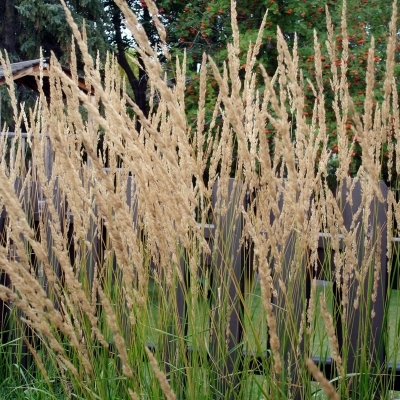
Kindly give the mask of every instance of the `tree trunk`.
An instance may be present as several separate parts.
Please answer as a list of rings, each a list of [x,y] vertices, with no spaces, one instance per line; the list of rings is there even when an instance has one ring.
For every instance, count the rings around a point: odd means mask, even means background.
[[[5,49],[8,53],[12,55],[16,53],[16,47],[17,25],[18,27],[17,19],[17,15],[15,5],[15,0],[3,0],[4,2],[0,7],[0,45],[1,49]]]
[[[115,31],[115,41],[117,49],[117,58],[118,62],[125,72],[129,83],[133,90],[135,98],[135,102],[146,117],[148,116],[148,109],[146,96],[147,92],[148,77],[143,68],[143,62],[139,57],[139,62],[142,68],[140,69],[137,77],[128,61],[125,53],[126,49],[122,36],[121,30],[122,18],[119,9],[115,8],[113,19],[113,23]],[[137,129],[140,129],[140,123],[138,120]]]

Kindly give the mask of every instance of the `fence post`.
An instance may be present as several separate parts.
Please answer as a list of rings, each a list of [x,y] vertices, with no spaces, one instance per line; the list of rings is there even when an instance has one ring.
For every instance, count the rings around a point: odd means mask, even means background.
[[[214,371],[215,386],[217,391],[215,398],[235,398],[240,390],[238,386],[240,379],[238,373],[242,364],[243,309],[244,285],[245,270],[242,266],[242,246],[241,242],[242,230],[242,205],[244,205],[243,184],[239,181],[230,178],[226,195],[222,195],[225,188],[221,187],[219,181],[213,188],[212,202],[215,215],[215,229],[211,278],[212,282],[211,344],[211,361]]]
[[[188,292],[190,277],[184,253],[178,259],[177,269],[179,269],[183,282],[176,277],[175,288],[167,288],[166,293],[167,300],[171,305],[171,317],[166,332],[163,336],[162,341],[162,355],[165,367],[166,376],[171,383],[178,398],[185,398],[186,376],[184,360],[188,355],[188,350],[185,339],[188,332],[188,319],[187,306],[185,296]]]
[[[282,357],[282,379],[283,391],[294,399],[299,400],[304,398],[303,387],[300,381],[300,373],[297,352],[303,352],[304,348],[304,341],[299,338],[297,343],[293,341],[293,336],[300,333],[302,319],[306,311],[307,302],[310,297],[310,270],[308,269],[307,256],[306,252],[295,247],[298,242],[300,233],[293,230],[287,237],[286,241],[279,250],[283,256],[279,268],[271,250],[268,254],[268,261],[272,271],[273,291],[272,302],[274,305],[274,312],[277,323],[277,332],[280,347],[279,351]],[[280,213],[284,212],[284,194],[284,190],[277,203]],[[271,211],[269,220],[272,228],[275,221],[275,217]],[[286,180],[284,179],[282,185],[286,186]],[[289,386],[291,381],[295,384]],[[289,378],[285,375],[290,374]]]
[[[45,140],[44,155],[43,153],[44,160],[45,174],[47,178],[49,181],[52,175],[53,165],[53,161],[54,155],[52,143],[49,136],[47,134],[44,139],[41,140]]]
[[[17,195],[29,224],[35,229],[35,222],[36,212],[38,207],[37,188],[34,182],[29,182],[24,187],[24,180],[20,177],[16,177],[14,184],[14,190]],[[27,251],[23,248],[17,248],[7,236],[7,226],[8,224],[7,207],[3,205],[0,218],[0,245],[4,246],[9,245],[9,252],[8,256],[14,261],[19,262],[19,252]],[[13,334],[10,330],[9,320],[11,313],[11,304],[0,299],[0,343],[5,343],[13,339]],[[29,352],[27,344],[21,340],[21,358],[13,361],[19,364],[26,369],[31,366],[33,359]],[[25,323],[21,324],[24,331],[24,335],[31,345],[35,347],[36,338],[31,328]],[[3,271],[0,274],[0,284],[10,288],[12,283],[8,274]],[[18,310],[17,312],[19,316],[23,316],[22,311]],[[30,257],[34,262],[34,256],[31,252]],[[21,333],[17,332],[17,337],[20,338]],[[19,345],[18,340],[15,347]],[[38,273],[37,268],[34,273]],[[22,241],[25,238],[21,237]],[[10,240],[11,243],[6,243]]]
[[[375,195],[369,206],[369,215],[367,228],[363,223],[364,216],[367,211],[363,202],[361,181],[352,179],[350,188],[346,180],[337,197],[342,206],[342,210],[345,229],[350,232],[352,223],[357,229],[357,247],[358,263],[357,267],[360,271],[368,251],[373,255],[367,269],[366,274],[360,296],[358,308],[354,309],[353,305],[356,298],[359,283],[353,273],[348,284],[348,306],[349,310],[345,324],[352,327],[347,333],[346,337],[343,337],[342,320],[338,315],[337,321],[339,345],[342,347],[345,343],[348,351],[347,360],[347,373],[358,373],[359,364],[361,360],[360,349],[367,347],[369,352],[362,357],[369,357],[365,361],[374,365],[377,375],[381,373],[381,368],[385,361],[385,340],[383,340],[385,334],[384,319],[387,296],[387,260],[386,256],[387,242],[387,200],[388,188],[381,180],[380,189],[385,202],[380,202]],[[341,290],[336,290],[336,307],[341,307],[342,294]],[[377,285],[375,298],[372,302],[373,284]],[[370,241],[371,250],[365,249],[365,239]],[[364,211],[360,214],[356,214],[360,208]],[[379,252],[379,263],[375,258]],[[374,267],[380,263],[379,270]],[[375,316],[370,316],[372,310]]]
[[[0,345],[8,343],[11,339],[9,317],[10,319],[10,307],[8,303],[0,298]],[[6,246],[7,238],[7,214],[5,206],[3,205],[0,216],[0,246]],[[11,286],[10,276],[4,272],[0,270],[0,285],[7,287]],[[6,363],[2,363],[0,371],[3,377],[7,373],[6,368]]]

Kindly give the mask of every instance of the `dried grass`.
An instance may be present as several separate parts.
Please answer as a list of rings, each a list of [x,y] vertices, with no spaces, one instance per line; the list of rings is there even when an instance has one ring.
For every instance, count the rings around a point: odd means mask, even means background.
[[[392,248],[380,248],[381,232],[364,240],[359,231],[371,232],[371,205],[374,199],[384,200],[379,186],[382,148],[389,139],[390,167],[397,159],[399,140],[397,95],[394,79],[394,53],[396,37],[396,7],[391,21],[383,102],[374,104],[374,40],[369,51],[364,111],[358,112],[349,94],[346,78],[348,43],[345,17],[342,24],[343,49],[338,56],[332,23],[327,11],[328,40],[326,44],[331,61],[341,57],[340,73],[332,61],[330,88],[322,81],[321,45],[315,33],[315,82],[308,81],[314,93],[314,113],[310,119],[304,116],[305,85],[296,48],[291,50],[278,30],[278,68],[273,78],[260,66],[264,82],[261,87],[256,85],[257,56],[262,40],[262,33],[248,53],[244,80],[239,80],[240,54],[238,27],[233,23],[233,42],[228,45],[228,60],[222,67],[204,54],[200,75],[200,89],[197,125],[189,128],[185,111],[186,60],[176,60],[176,87],[168,87],[162,67],[136,17],[122,1],[118,1],[137,43],[153,92],[159,96],[147,118],[128,97],[115,60],[108,56],[104,66],[105,77],[101,79],[100,62],[90,58],[84,32],[80,32],[66,6],[62,1],[85,64],[85,81],[90,90],[86,93],[79,89],[74,46],[71,55],[71,77],[66,76],[54,56],[50,62],[51,101],[41,91],[34,109],[26,116],[15,98],[8,61],[1,56],[15,116],[18,145],[14,147],[8,168],[3,161],[0,170],[0,199],[8,215],[3,244],[0,248],[1,272],[10,276],[12,287],[0,286],[0,297],[22,313],[24,321],[46,345],[42,348],[56,356],[52,367],[83,396],[104,395],[102,383],[96,386],[99,374],[123,375],[124,395],[139,399],[143,390],[158,392],[148,378],[154,374],[165,396],[172,399],[180,391],[178,375],[185,372],[190,391],[195,394],[202,368],[190,366],[181,324],[176,314],[181,300],[176,288],[181,286],[192,320],[197,319],[197,303],[201,287],[200,274],[209,276],[204,263],[207,254],[215,267],[218,258],[226,265],[233,265],[230,239],[222,229],[214,231],[215,244],[225,240],[222,248],[209,248],[202,229],[211,215],[216,223],[234,209],[232,221],[245,221],[242,240],[250,240],[254,246],[254,268],[260,276],[262,315],[267,322],[272,363],[264,361],[271,399],[307,385],[309,370],[331,399],[339,396],[310,359],[319,302],[338,374],[345,380],[348,352],[339,348],[336,326],[323,296],[318,299],[315,278],[312,282],[311,298],[306,298],[306,282],[321,266],[317,248],[321,233],[329,236],[335,271],[323,264],[322,269],[341,290],[340,312],[345,343],[349,346],[350,320],[363,305],[365,283],[372,279],[371,304],[379,297],[380,264],[374,259]],[[214,289],[208,317],[224,320],[224,332],[214,324],[212,334],[195,333],[197,350],[205,363],[210,355],[209,336],[217,343],[222,359],[215,360],[205,369],[233,387],[237,375],[242,384],[250,375],[238,370],[225,375],[232,338],[228,329],[233,318],[232,303],[245,301],[241,294],[233,298],[223,285]],[[331,95],[337,131],[339,167],[336,172],[338,188],[351,188],[344,204],[334,198],[327,185],[328,164],[332,156],[327,145],[326,97]],[[152,354],[146,347],[150,280],[156,284],[160,292],[157,329],[168,349]],[[354,180],[347,178],[353,144],[347,141],[346,118],[352,117],[355,133],[363,150],[363,164]],[[206,83],[210,72],[220,87],[210,124],[205,125]],[[39,181],[38,198],[46,203],[35,225],[31,205],[23,196]],[[361,205],[346,226],[341,210],[353,202],[351,193],[357,183],[361,188]],[[33,159],[25,172],[21,143],[22,120],[29,131]],[[400,222],[400,205],[390,193],[388,217]],[[275,130],[274,151],[265,138],[265,127],[269,122]],[[234,166],[233,179],[243,186],[234,200],[228,189]],[[222,284],[241,288],[231,269]],[[360,330],[359,343],[367,353],[369,332]],[[42,353],[31,349],[41,372],[46,366]],[[98,133],[102,134],[108,157],[98,153]],[[165,31],[157,17],[155,21],[165,53]],[[50,143],[53,161],[51,173],[44,155]],[[256,199],[246,209],[242,206],[245,196],[256,193]],[[7,141],[0,141],[0,160],[5,160]],[[212,206],[213,190],[218,183],[218,203]],[[13,190],[18,177],[23,184],[19,194]],[[117,357],[110,358],[109,344],[114,343]],[[136,112],[133,119],[127,114],[127,103]],[[190,271],[191,288],[186,285],[185,270]],[[317,150],[321,149],[319,168],[315,169]],[[153,372],[143,372],[146,358]],[[16,249],[16,259],[12,260],[10,248]],[[150,10],[157,10],[154,2],[148,2]],[[164,354],[176,351],[166,362]],[[389,135],[393,120],[394,138]],[[373,308],[366,311],[376,319]],[[202,182],[206,172],[210,181]],[[356,298],[352,293],[357,283]]]

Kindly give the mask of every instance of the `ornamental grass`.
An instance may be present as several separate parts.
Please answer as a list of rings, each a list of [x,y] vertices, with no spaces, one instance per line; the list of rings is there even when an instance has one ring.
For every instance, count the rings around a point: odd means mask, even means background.
[[[157,399],[232,399],[389,398],[393,396],[394,368],[399,350],[399,319],[397,291],[392,289],[398,257],[397,241],[400,216],[395,184],[400,165],[397,159],[400,130],[397,88],[395,78],[396,6],[394,2],[384,82],[374,81],[374,40],[369,49],[365,101],[361,107],[355,105],[348,90],[346,62],[349,56],[345,17],[341,20],[342,48],[337,50],[334,31],[327,11],[328,41],[321,45],[315,32],[314,78],[306,81],[299,66],[296,41],[292,49],[278,30],[278,68],[272,77],[257,62],[266,15],[256,42],[249,47],[244,74],[240,63],[240,39],[232,3],[233,36],[228,45],[228,60],[221,66],[204,54],[200,69],[197,119],[194,124],[187,121],[185,104],[186,60],[170,56],[164,27],[156,20],[161,46],[153,50],[137,18],[121,0],[115,0],[122,10],[149,79],[149,116],[145,116],[128,95],[116,61],[110,55],[103,63],[90,57],[84,31],[79,31],[64,3],[74,37],[70,60],[71,74],[67,76],[55,56],[49,60],[50,99],[43,90],[43,73],[37,77],[40,90],[35,106],[27,112],[16,100],[6,53],[1,58],[14,111],[15,135],[3,133],[0,143],[0,197],[2,206],[0,260],[2,313],[0,351],[1,377],[0,392],[4,398]],[[337,138],[337,152],[328,148],[326,108],[333,108]],[[326,46],[331,60],[330,81],[322,80],[321,46]],[[171,87],[158,57],[161,51],[174,67],[175,86]],[[362,149],[362,165],[354,175],[348,173],[355,144]],[[79,88],[76,56],[78,48],[84,63],[85,92]],[[314,107],[312,116],[305,114],[306,87],[312,88]],[[210,76],[219,84],[211,106],[206,84]],[[382,182],[382,170],[389,170],[390,189]],[[265,133],[267,125],[273,125],[273,138]],[[325,362],[332,366],[330,375],[321,367]],[[206,106],[212,110],[212,120],[206,120]]]

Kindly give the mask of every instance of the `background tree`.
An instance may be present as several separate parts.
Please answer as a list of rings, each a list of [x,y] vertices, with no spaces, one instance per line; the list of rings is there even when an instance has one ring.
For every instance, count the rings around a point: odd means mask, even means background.
[[[11,62],[15,62],[39,58],[41,48],[45,57],[49,57],[52,52],[66,64],[70,55],[72,32],[67,24],[63,8],[59,0],[6,0],[0,3],[0,51],[6,50]],[[90,48],[94,57],[98,50],[103,58],[106,51],[109,47],[106,36],[105,21],[103,17],[104,10],[101,1],[93,0],[83,0],[79,1],[69,0],[68,4],[77,22],[81,25],[84,19]],[[8,99],[5,87],[1,87],[2,101],[1,107],[2,111],[2,119],[12,131],[13,122],[10,117],[12,113],[9,109]],[[30,106],[36,95],[32,90],[20,86],[15,89],[19,100]]]
[[[63,63],[68,63],[69,53],[71,48],[72,32],[67,23],[63,6],[59,0],[6,0],[0,4],[0,49],[8,52],[9,57],[12,62],[39,58],[42,47],[44,57],[49,57],[53,52]],[[115,55],[125,73],[135,101],[146,115],[147,111],[146,93],[147,89],[147,77],[143,70],[135,67],[133,63],[128,61],[127,52],[133,45],[132,41],[125,28],[120,11],[112,0],[67,0],[66,3],[76,22],[82,27],[84,20],[89,49],[95,58],[99,52],[100,59],[104,61],[107,50]],[[19,97],[20,101],[27,100],[28,92],[25,88],[18,88]],[[7,102],[3,100],[3,116],[7,115]],[[148,13],[145,12],[140,16],[144,19],[152,19]],[[130,6],[134,7],[136,2],[130,0]],[[78,66],[82,67],[79,58],[78,53]]]
[[[325,4],[317,0],[245,0],[237,3],[237,21],[241,35],[241,46],[243,50],[242,69],[244,74],[246,66],[245,54],[250,42],[254,43],[264,15],[268,9],[267,20],[263,35],[263,43],[258,58],[270,76],[274,75],[277,65],[277,51],[276,46],[277,28],[281,30],[290,48],[293,48],[295,37],[297,37],[298,53],[305,80],[309,79],[315,84],[314,29],[318,35],[318,40],[321,46],[321,61],[323,70],[329,139],[328,145],[332,152],[331,171],[333,177],[337,166],[337,159],[334,155],[338,150],[335,119],[333,110],[329,105],[334,95],[329,82],[331,74],[331,65],[328,61],[328,54],[325,44],[327,38],[326,15]],[[193,96],[193,112],[189,111],[189,121],[196,122],[197,76],[196,69],[204,51],[211,55],[220,65],[226,58],[226,41],[232,37],[231,23],[230,0],[194,1],[182,4],[180,0],[160,1],[159,12],[167,20],[173,14],[176,24],[167,24],[170,37],[169,41],[175,54],[181,54],[184,49],[187,54],[193,78],[188,88],[188,103],[192,102],[189,96]],[[376,85],[375,102],[382,98],[382,79],[385,69],[386,49],[389,23],[392,11],[392,2],[379,2],[371,0],[347,0],[347,21],[349,56],[346,62],[348,87],[357,109],[361,110],[365,100],[365,82],[367,58],[372,36],[375,38],[375,71]],[[328,0],[326,5],[331,17],[335,34],[337,57],[334,61],[341,74],[341,53],[344,44],[341,29],[341,20],[343,8],[342,0]],[[353,160],[349,171],[350,175],[356,173],[361,162],[361,149],[353,133],[351,117],[346,125],[349,133],[349,145],[353,146]],[[309,84],[306,101],[306,113],[311,115],[315,99]],[[267,138],[273,143],[275,129],[271,125],[266,127]],[[208,92],[212,93],[214,86],[217,93],[216,83],[211,81]],[[387,157],[387,147],[382,153],[382,157]]]
[[[297,35],[298,51],[305,78],[313,81],[314,44],[313,29],[317,31],[322,49],[321,60],[323,66],[327,101],[334,95],[329,92],[329,76],[331,67],[324,44],[326,39],[326,6],[318,0],[244,0],[237,3],[237,21],[241,35],[241,47],[243,51],[242,70],[245,74],[245,52],[250,42],[254,43],[264,14],[268,9],[268,17],[263,36],[263,43],[258,59],[270,75],[274,74],[277,64],[276,34],[278,26],[291,48]],[[213,0],[209,1],[195,0],[156,0],[159,17],[167,28],[169,45],[172,53],[180,58],[186,50],[189,68],[188,73],[190,78],[187,88],[188,122],[195,125],[198,83],[198,66],[204,52],[211,55],[220,66],[226,58],[226,42],[232,37],[230,0]],[[13,61],[39,57],[39,47],[43,48],[45,57],[53,52],[66,62],[69,55],[71,32],[67,25],[62,7],[59,0],[4,0],[0,5],[0,48],[6,49]],[[98,51],[103,61],[106,51],[111,51],[116,57],[128,80],[133,98],[145,115],[147,115],[147,76],[144,69],[136,67],[129,59],[126,53],[135,47],[135,43],[127,33],[121,13],[112,0],[66,0],[67,5],[80,26],[85,19],[89,47],[95,57]],[[347,62],[349,89],[357,107],[361,107],[365,99],[365,78],[367,53],[372,35],[376,38],[376,77],[379,82],[385,67],[384,61],[386,47],[386,40],[391,12],[391,2],[379,2],[371,0],[347,0],[347,21],[349,36],[349,58]],[[156,45],[159,39],[146,0],[127,0],[128,5],[138,16],[152,46]],[[340,29],[342,0],[328,0],[326,4],[330,12],[335,30],[338,54],[343,44]],[[333,153],[337,150],[336,129],[333,117],[329,126],[329,145]],[[210,102],[218,94],[217,84],[211,78],[208,82],[208,94]],[[361,156],[355,147],[353,173],[357,170]],[[311,89],[306,101],[310,113],[314,103]],[[270,125],[266,130],[266,135],[273,139],[274,130]],[[335,61],[340,70],[341,61],[339,57]],[[349,121],[349,140],[351,140],[351,121]],[[142,60],[137,55],[140,66]]]

